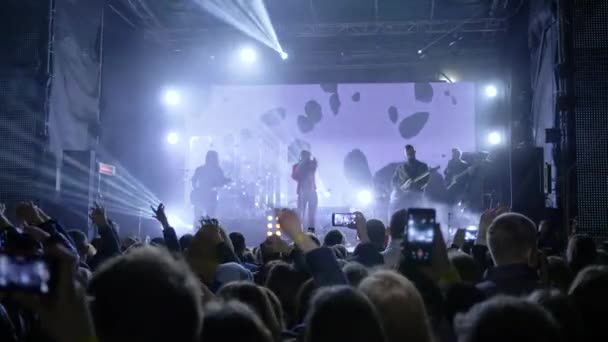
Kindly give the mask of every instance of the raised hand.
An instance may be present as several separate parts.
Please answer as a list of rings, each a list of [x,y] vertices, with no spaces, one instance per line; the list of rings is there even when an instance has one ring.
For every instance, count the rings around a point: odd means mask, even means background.
[[[92,222],[99,228],[104,228],[109,227],[109,223],[105,212],[105,208],[97,203],[95,203],[93,208],[91,208],[91,212],[90,212],[89,216]]]
[[[96,341],[92,320],[88,306],[84,289],[76,282],[76,268],[78,258],[62,246],[58,245],[52,245],[45,248],[45,254],[57,262],[57,282],[52,296],[39,296],[22,293],[15,293],[13,297],[18,303],[39,315],[43,330],[57,341]]]
[[[360,242],[364,243],[369,242],[371,241],[368,234],[367,227],[367,221],[364,215],[360,212],[355,212],[356,217],[355,218],[355,226]]]
[[[272,252],[275,253],[288,253],[290,249],[288,244],[278,236],[274,235],[273,235],[269,237],[268,237],[265,242],[266,247]]]
[[[478,234],[476,239],[475,244],[480,245],[487,246],[487,231],[489,227],[496,217],[500,215],[509,211],[509,207],[502,206],[500,207],[486,210],[481,216],[478,227]]]
[[[156,210],[152,205],[151,208],[154,214],[153,217],[160,222],[164,229],[165,228],[170,227],[167,216],[166,216],[164,204],[160,203],[157,207]]]
[[[45,222],[48,217],[44,212],[35,206],[33,202],[29,201],[30,202],[21,202],[17,207],[16,212],[17,218],[21,221],[31,225],[39,225]]]
[[[6,210],[6,206],[4,203],[0,203],[0,229],[8,227],[12,225],[11,223],[5,215]]]
[[[297,213],[293,210],[287,209],[277,210],[278,221],[280,225],[282,231],[286,233],[294,242],[298,236],[302,233],[302,225]]]

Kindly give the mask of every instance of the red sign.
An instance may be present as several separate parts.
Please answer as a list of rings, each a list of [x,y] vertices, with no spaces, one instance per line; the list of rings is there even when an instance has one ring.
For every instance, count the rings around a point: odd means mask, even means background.
[[[116,174],[116,167],[112,165],[103,163],[99,163],[99,173],[102,174],[106,175],[113,176]]]

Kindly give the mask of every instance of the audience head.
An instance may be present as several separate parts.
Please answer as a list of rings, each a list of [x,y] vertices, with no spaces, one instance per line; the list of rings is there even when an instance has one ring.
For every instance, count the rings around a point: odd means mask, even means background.
[[[182,341],[195,341],[200,333],[202,318],[202,294],[199,282],[186,264],[175,260],[164,250],[153,247],[143,247],[113,259],[101,265],[92,278],[89,288],[90,295],[94,298],[91,309],[98,337],[101,341]]]
[[[87,236],[81,231],[79,230],[71,230],[67,232],[67,233],[74,243],[77,251],[80,256],[81,257],[85,257],[89,251],[89,244]]]
[[[349,254],[347,249],[344,245],[340,244],[332,246],[334,253],[338,259],[345,259],[347,258]]]
[[[512,264],[520,264],[529,263],[534,254],[536,247],[536,229],[534,224],[530,219],[523,215],[515,213],[507,213],[499,216],[490,224],[487,234],[487,239],[488,247],[494,262],[497,266]]]
[[[368,269],[359,263],[355,262],[349,262],[343,267],[343,271],[347,279],[349,284],[354,287],[357,287],[362,280],[369,275]]]
[[[295,317],[294,324],[298,324],[303,323],[308,313],[310,305],[311,300],[316,293],[318,289],[316,284],[312,278],[302,284],[298,290],[296,298],[296,313]]]
[[[498,342],[556,342],[563,341],[558,324],[548,311],[539,305],[518,298],[498,296],[474,306],[468,313],[456,316],[454,324],[459,342],[483,342],[487,341]]]
[[[451,251],[448,253],[449,259],[452,264],[457,270],[463,282],[467,284],[476,284],[482,280],[483,270],[481,266],[474,258],[467,254],[463,252],[457,251]]]
[[[569,290],[569,295],[574,302],[580,313],[585,326],[585,329],[589,334],[588,338],[597,341],[608,340],[608,331],[605,326],[605,320],[608,315],[608,278],[608,267],[604,266],[589,266],[578,273],[573,282]]]
[[[293,266],[283,262],[277,262],[269,271],[264,285],[273,292],[279,298],[287,323],[290,325],[294,323],[294,319],[296,308],[296,301],[297,293],[302,284],[309,278],[303,273],[296,270]]]
[[[427,320],[427,315],[423,300],[414,284],[404,277],[392,271],[384,270],[373,273],[361,281],[359,288],[369,299],[374,305],[380,317],[386,336],[387,342],[399,342],[403,341],[420,342],[431,342],[431,332],[429,324]]]
[[[405,228],[408,219],[407,210],[402,209],[393,213],[391,217],[389,225],[390,235],[392,239],[403,239],[405,234]]]
[[[306,321],[305,342],[333,342],[338,341],[361,342],[381,342],[385,341],[380,319],[375,309],[369,300],[360,292],[350,287],[344,286],[322,288],[314,297]]]
[[[340,230],[336,229],[332,229],[325,235],[323,243],[324,246],[331,247],[336,245],[340,245],[344,244],[344,236]]]
[[[565,336],[564,341],[569,342],[575,342],[581,340],[585,336],[582,319],[578,310],[570,298],[562,292],[556,289],[548,290],[538,290],[534,292],[528,297],[530,301],[539,304],[549,311],[555,319],[562,329],[562,332]]]
[[[380,251],[384,251],[386,247],[387,239],[386,232],[386,228],[382,221],[376,219],[368,220],[366,224],[368,235],[372,244]]]
[[[455,159],[460,159],[462,155],[462,151],[458,148],[453,148],[452,151],[452,158]]]
[[[276,317],[270,300],[265,292],[261,287],[249,282],[232,282],[223,286],[217,293],[218,297],[226,301],[237,300],[248,305],[260,318],[270,332],[274,339],[278,339],[281,332],[279,318]]]
[[[246,247],[246,244],[244,235],[238,232],[232,232],[229,234],[229,238],[231,241],[235,251],[237,254],[241,254],[245,251]]]
[[[564,259],[560,257],[556,256],[548,256],[547,259],[547,267],[549,282],[551,286],[562,291],[563,292],[567,292],[569,288],[573,278],[572,274]]]
[[[597,251],[595,242],[590,236],[581,234],[576,234],[569,238],[566,256],[568,264],[573,274],[576,274],[585,267],[595,263],[597,258]]]
[[[183,250],[187,250],[190,246],[191,243],[194,237],[192,234],[185,234],[180,237],[179,242],[182,249]]]
[[[473,284],[461,283],[456,283],[448,287],[445,292],[445,303],[447,316],[451,324],[454,318],[457,314],[468,312],[473,306],[485,300],[486,298],[485,294]]]
[[[203,322],[204,328],[199,341],[204,342],[240,342],[245,340],[249,342],[272,342],[273,340],[269,332],[260,319],[248,306],[236,301],[230,301],[225,303],[211,303],[205,307],[205,316]]]
[[[303,161],[310,160],[312,156],[311,152],[307,150],[302,150],[300,154],[300,160]]]

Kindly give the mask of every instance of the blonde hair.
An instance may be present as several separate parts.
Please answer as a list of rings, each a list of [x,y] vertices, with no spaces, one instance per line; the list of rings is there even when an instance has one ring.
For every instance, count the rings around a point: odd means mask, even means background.
[[[388,342],[399,342],[403,341],[414,342],[432,342],[431,331],[426,311],[422,297],[412,282],[403,276],[393,271],[387,270],[379,270],[360,282],[359,288],[370,300],[376,308],[381,318],[384,329]]]

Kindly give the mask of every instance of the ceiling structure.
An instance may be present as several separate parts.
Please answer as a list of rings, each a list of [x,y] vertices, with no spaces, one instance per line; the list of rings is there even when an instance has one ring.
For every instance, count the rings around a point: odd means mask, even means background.
[[[352,67],[379,64],[389,64],[416,63],[458,58],[468,61],[472,58],[485,59],[496,55],[501,41],[508,29],[509,18],[520,8],[523,0],[264,0],[265,4],[281,45],[293,56],[297,56],[291,65],[301,67],[319,68]],[[245,35],[205,12],[195,0],[109,0],[110,8],[137,29],[143,30],[147,38],[173,51],[204,51],[211,54],[219,54],[246,40]]]

